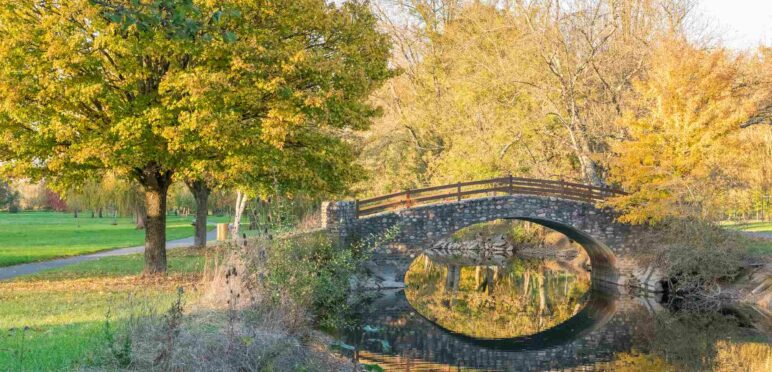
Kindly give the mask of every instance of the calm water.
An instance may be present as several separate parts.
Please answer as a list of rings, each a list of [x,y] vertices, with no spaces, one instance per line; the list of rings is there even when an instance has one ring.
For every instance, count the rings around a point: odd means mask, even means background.
[[[357,307],[355,326],[340,330],[341,346],[362,363],[376,364],[387,370],[525,370],[708,370],[712,369],[772,371],[769,337],[751,328],[742,326],[734,317],[717,314],[675,314],[665,309],[653,298],[634,297],[620,294],[616,288],[606,288],[590,282],[590,273],[580,266],[554,260],[512,258],[502,262],[481,264],[467,258],[423,257],[416,259],[407,275],[405,290],[379,291]]]

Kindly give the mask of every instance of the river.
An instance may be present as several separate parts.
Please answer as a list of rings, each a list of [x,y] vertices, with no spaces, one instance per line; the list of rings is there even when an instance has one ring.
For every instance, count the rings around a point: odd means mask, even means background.
[[[387,370],[434,371],[479,370],[513,371],[580,370],[726,370],[772,371],[770,337],[728,314],[675,312],[664,307],[656,297],[632,296],[616,287],[593,281],[587,268],[564,260],[514,257],[503,260],[485,262],[464,257],[438,257],[420,256],[414,261],[405,279],[406,288],[370,292],[366,299],[358,302],[352,324],[335,331],[342,349],[359,362]]]

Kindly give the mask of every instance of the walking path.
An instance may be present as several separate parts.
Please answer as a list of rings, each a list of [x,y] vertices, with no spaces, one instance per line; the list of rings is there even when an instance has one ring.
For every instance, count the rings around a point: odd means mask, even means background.
[[[37,273],[46,270],[98,259],[105,257],[135,254],[144,252],[144,246],[134,246],[136,247],[123,248],[99,252],[91,254],[75,256],[47,261],[30,263],[4,267],[0,267],[0,281],[11,279],[19,276]],[[194,242],[194,237],[167,241],[166,246],[167,250],[176,248],[192,246]],[[212,230],[207,233],[207,242],[212,241],[216,239],[216,230]]]
[[[752,232],[744,231],[743,233],[748,236],[767,239],[772,239],[772,232]]]

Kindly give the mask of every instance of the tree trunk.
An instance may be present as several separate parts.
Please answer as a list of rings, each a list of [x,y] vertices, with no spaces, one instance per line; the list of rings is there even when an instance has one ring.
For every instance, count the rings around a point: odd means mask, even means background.
[[[196,202],[196,217],[195,224],[194,247],[199,248],[204,248],[206,245],[208,209],[208,200],[211,190],[203,180],[195,180],[186,182]]]
[[[496,277],[495,267],[488,266],[485,270],[485,282],[486,292],[489,296],[494,294],[495,288],[495,275]]]
[[[166,247],[166,213],[168,189],[172,179],[172,172],[163,170],[156,164],[150,164],[138,173],[140,183],[144,187],[145,193],[146,222],[145,229],[145,266],[144,271],[145,275],[155,275],[164,274],[167,270]]]
[[[583,167],[583,173],[585,180],[591,184],[591,185],[600,187],[605,186],[605,182],[603,178],[601,168],[597,161],[593,160],[590,156],[584,155],[579,155],[582,159]]]
[[[242,216],[247,204],[248,198],[246,194],[241,192],[242,191],[237,191],[236,207],[234,213],[234,222],[231,231],[231,236],[234,241],[238,239],[239,230]]]
[[[530,292],[529,294],[530,288],[530,270],[525,270],[524,276],[523,289],[523,293],[522,297],[525,298],[529,298],[530,296]]]
[[[143,206],[139,204],[135,206],[135,221],[136,227],[134,227],[138,230],[142,230],[145,229],[146,223],[146,214],[145,210]]]
[[[98,218],[103,218],[103,208],[100,207],[97,212]]]

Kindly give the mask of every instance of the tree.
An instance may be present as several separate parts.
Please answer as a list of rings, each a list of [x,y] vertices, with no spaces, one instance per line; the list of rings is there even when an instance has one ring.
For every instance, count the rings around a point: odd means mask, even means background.
[[[17,190],[13,189],[10,184],[0,179],[0,209],[8,209],[8,211],[13,213],[18,212],[19,208],[20,194]]]
[[[365,101],[369,93],[391,74],[387,66],[388,42],[375,28],[375,21],[365,5],[351,2],[335,5],[322,0],[239,1],[235,0],[216,2],[187,0],[111,1],[74,0],[68,3],[25,1],[8,5],[0,11],[0,56],[5,63],[0,68],[0,138],[16,139],[0,143],[4,172],[17,177],[47,178],[62,189],[109,170],[139,183],[144,192],[146,214],[145,273],[156,274],[166,271],[165,231],[168,190],[176,175],[192,181],[227,182],[232,170],[210,173],[212,163],[222,162],[229,168],[246,160],[262,162],[249,166],[252,170],[274,169],[271,159],[289,157],[313,143],[339,142],[340,130],[365,128],[377,110]],[[297,173],[314,173],[317,169],[302,168]]]
[[[741,59],[730,56],[723,48],[710,51],[690,46],[684,39],[661,41],[652,56],[651,68],[646,77],[635,83],[636,103],[626,111],[619,123],[627,132],[627,138],[612,146],[615,156],[611,169],[612,178],[631,193],[614,199],[613,204],[626,213],[621,219],[631,222],[658,221],[671,216],[710,217],[710,204],[742,180],[736,176],[749,166],[744,148],[736,135],[758,102],[759,96],[739,86]]]
[[[395,11],[393,6],[378,7],[384,26],[392,34],[396,44],[393,60],[406,73],[389,81],[376,95],[377,102],[385,108],[385,113],[364,138],[363,164],[376,176],[362,187],[372,193],[386,193],[405,188],[495,176],[508,173],[539,178],[560,178],[595,184],[607,183],[609,143],[624,133],[614,122],[629,103],[632,81],[647,71],[652,40],[666,33],[680,34],[691,1],[663,0],[496,1],[411,0],[398,2],[400,11]]]

